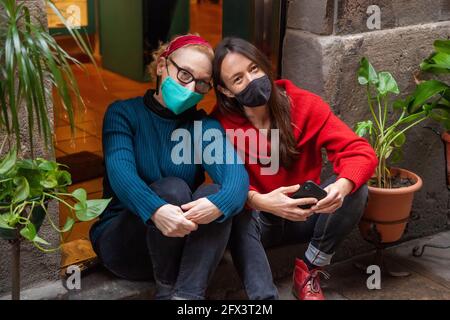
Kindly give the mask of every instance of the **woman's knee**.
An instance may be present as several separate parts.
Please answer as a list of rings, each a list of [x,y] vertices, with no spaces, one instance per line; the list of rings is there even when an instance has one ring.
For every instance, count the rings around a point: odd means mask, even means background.
[[[362,215],[363,214],[367,204],[368,198],[368,185],[364,184],[352,194],[347,196],[344,202],[343,207],[345,207],[346,211],[348,211],[348,214],[354,215],[355,219],[358,220]]]
[[[152,183],[150,187],[160,198],[166,201],[171,204],[175,205],[180,206],[189,202],[192,201],[192,193],[190,188],[186,182],[182,179],[177,177],[165,177]]]
[[[192,196],[192,200],[195,200],[211,195],[219,192],[221,187],[220,186],[220,185],[212,183],[213,184],[203,184],[200,186],[195,191]]]
[[[233,217],[232,222],[231,239],[239,241],[244,238],[249,237],[257,239],[260,239],[261,229],[260,227],[258,213],[253,210],[247,210],[245,208],[242,212]]]

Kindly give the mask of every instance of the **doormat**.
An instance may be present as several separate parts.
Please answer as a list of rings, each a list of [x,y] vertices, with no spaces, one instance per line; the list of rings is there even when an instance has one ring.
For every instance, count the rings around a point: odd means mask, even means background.
[[[65,170],[69,171],[71,175],[73,184],[79,183],[85,181],[94,179],[99,177],[103,177],[105,171],[103,157],[91,152],[85,151],[80,152],[62,156],[57,158],[56,161],[61,164],[67,165],[70,168],[65,168]]]

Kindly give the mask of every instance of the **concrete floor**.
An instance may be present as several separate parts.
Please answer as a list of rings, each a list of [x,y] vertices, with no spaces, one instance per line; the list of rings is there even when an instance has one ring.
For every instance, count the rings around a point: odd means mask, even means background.
[[[391,271],[401,271],[410,272],[409,276],[401,278],[392,277],[386,274],[381,276],[381,290],[369,290],[366,283],[370,274],[363,273],[354,266],[355,262],[360,262],[372,264],[373,255],[361,256],[335,264],[328,269],[331,275],[330,279],[322,282],[322,288],[327,299],[336,300],[344,299],[357,300],[427,300],[431,299],[442,300],[450,300],[450,249],[444,249],[426,248],[422,257],[413,257],[412,250],[415,246],[430,243],[434,245],[450,246],[450,230],[430,237],[413,240],[386,250],[385,261]],[[294,299],[291,293],[291,279],[289,278],[279,283],[281,299]]]
[[[427,248],[423,256],[419,258],[412,256],[412,250],[415,246],[427,243],[450,246],[450,230],[435,235],[406,242],[386,250],[385,259],[391,271],[406,271],[410,273],[408,277],[396,278],[385,275],[381,276],[381,290],[368,290],[366,283],[369,275],[355,268],[355,262],[372,262],[372,254],[360,256],[331,265],[327,270],[331,275],[331,279],[321,282],[326,298],[330,300],[396,300],[400,299],[427,300],[431,299],[442,300],[450,300],[450,249],[443,250],[431,248]],[[154,293],[154,282],[132,282],[116,278],[100,268],[82,277],[82,289],[69,291],[65,287],[62,281],[41,284],[22,291],[22,299],[113,299],[151,299]],[[242,299],[246,298],[234,271],[230,259],[226,256],[219,266],[208,294],[209,299]],[[286,300],[295,300],[291,293],[291,277],[287,276],[276,281],[281,299]],[[9,296],[3,296],[0,300],[9,299]]]

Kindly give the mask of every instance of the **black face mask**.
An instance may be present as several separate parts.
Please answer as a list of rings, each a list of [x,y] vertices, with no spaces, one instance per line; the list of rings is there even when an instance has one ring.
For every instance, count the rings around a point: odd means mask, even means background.
[[[235,97],[239,103],[245,106],[250,107],[256,107],[264,105],[267,103],[271,95],[272,85],[270,80],[268,76],[264,74],[264,76],[256,79],[252,81],[248,84],[246,88],[239,93],[235,95]]]

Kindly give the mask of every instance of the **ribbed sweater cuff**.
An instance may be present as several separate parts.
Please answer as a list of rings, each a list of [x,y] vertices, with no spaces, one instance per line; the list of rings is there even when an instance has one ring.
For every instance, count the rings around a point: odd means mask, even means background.
[[[354,187],[351,192],[352,194],[356,191],[364,184],[369,180],[372,174],[372,172],[368,172],[367,168],[355,167],[350,167],[350,166],[341,171],[337,178],[337,179],[341,178],[345,178],[350,180],[354,183]]]
[[[162,206],[167,204],[167,202],[156,196],[154,197],[150,197],[146,199],[144,200],[146,201],[141,201],[137,207],[137,212],[138,214],[144,222],[144,223],[148,223],[149,220],[156,211]]]
[[[209,200],[223,213],[223,217],[222,217],[217,220],[218,222],[222,222],[226,220],[235,214],[237,210],[236,209],[233,202],[233,199],[228,196],[223,192],[219,192],[205,197]]]

